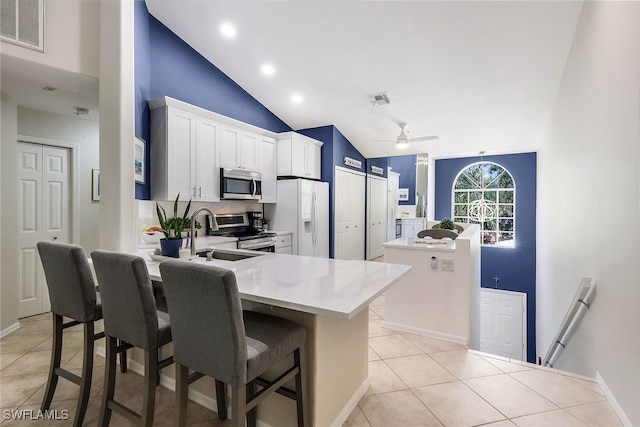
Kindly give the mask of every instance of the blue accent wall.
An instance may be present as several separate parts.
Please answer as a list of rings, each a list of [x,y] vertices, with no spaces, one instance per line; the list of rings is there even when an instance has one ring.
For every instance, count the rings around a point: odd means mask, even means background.
[[[399,205],[416,205],[416,169],[417,155],[409,155],[407,156],[397,156],[389,158],[389,165],[394,172],[400,173],[399,182],[399,188],[408,188],[408,201],[399,201]]]
[[[364,172],[366,163],[366,159],[362,155],[346,138],[334,125],[320,127],[307,129],[297,130],[297,132],[323,142],[322,151],[321,180],[329,183],[329,190],[330,194],[329,207],[330,214],[329,231],[330,258],[334,258],[334,212],[335,208],[334,199],[334,166],[339,166],[349,169]],[[358,168],[345,165],[344,160],[345,156],[362,162],[362,166]]]
[[[150,131],[149,122],[149,109],[147,103],[150,95],[151,87],[150,48],[149,15],[144,1],[136,1],[134,5],[134,47],[135,55],[134,59],[135,89],[135,135],[147,141],[145,159],[147,159],[145,170],[145,184],[135,183],[135,198],[146,200],[150,199],[150,172],[149,168],[150,150],[149,135]]]
[[[515,248],[502,248],[487,246],[481,247],[481,287],[495,288],[494,277],[499,277],[498,289],[522,292],[527,293],[527,360],[535,364],[536,347],[535,323],[536,301],[536,171],[537,160],[536,153],[477,157],[435,160],[435,219],[453,218],[451,197],[453,183],[458,173],[471,164],[482,160],[496,163],[507,169],[513,176],[516,188]]]
[[[371,158],[366,160],[366,172],[371,175],[386,178],[388,177],[389,158],[384,158]],[[383,169],[383,174],[371,173],[371,166],[376,166]]]
[[[149,110],[146,101],[159,97],[168,96],[273,132],[284,132],[292,130],[288,125],[260,103],[226,75],[189,46],[149,13],[143,1],[136,1],[135,8],[136,134],[149,142]],[[145,185],[136,184],[136,198],[148,199],[150,194],[148,178]]]

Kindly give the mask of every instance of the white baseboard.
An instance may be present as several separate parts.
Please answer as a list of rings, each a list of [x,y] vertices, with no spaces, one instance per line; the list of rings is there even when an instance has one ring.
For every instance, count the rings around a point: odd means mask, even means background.
[[[0,338],[2,338],[6,336],[20,328],[20,324],[21,323],[17,322],[7,328],[3,329],[5,330],[0,331]]]
[[[370,381],[368,376],[345,406],[334,420],[331,425],[331,427],[339,427],[343,425],[346,421],[349,416],[357,406],[360,401],[364,396],[366,392],[370,386]]]
[[[634,427],[630,421],[615,398],[615,397],[606,384],[601,376],[597,370],[595,378],[601,390],[604,394],[607,400],[624,426],[627,427]]]
[[[457,336],[415,327],[409,326],[402,324],[392,322],[384,321],[383,319],[383,327],[397,330],[414,334],[433,338],[447,341],[452,342],[463,345],[469,345],[469,337]]]

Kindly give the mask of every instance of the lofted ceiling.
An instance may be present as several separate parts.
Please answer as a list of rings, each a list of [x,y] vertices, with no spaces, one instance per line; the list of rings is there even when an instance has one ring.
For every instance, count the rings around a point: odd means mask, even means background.
[[[146,0],[149,12],[295,130],[333,124],[366,158],[421,153],[442,156],[475,154],[482,150],[489,154],[532,151],[541,146],[582,7],[582,1],[417,1],[295,0],[291,1],[231,0]],[[73,116],[76,107],[90,108],[93,113],[79,118],[98,120],[98,80],[20,60],[2,54],[2,92],[24,106]],[[405,151],[396,150],[394,141],[400,132],[399,122],[406,122],[409,139],[437,134],[438,140],[412,143]],[[234,39],[221,37],[219,25],[224,22],[232,23],[238,32]],[[386,92],[391,104],[373,107],[368,95]],[[276,73],[268,78],[259,69],[265,62],[273,65]],[[303,95],[303,101],[296,105],[290,99],[293,92]],[[42,91],[44,86],[58,87],[54,92]]]
[[[481,150],[491,153],[517,152],[537,150],[543,139],[582,7],[581,1],[470,1],[264,1],[146,0],[149,12],[295,130],[333,124],[366,158],[426,152],[436,156],[474,154]],[[393,142],[400,131],[399,122],[406,122],[409,138],[438,135],[439,140],[412,143],[406,151],[398,151]],[[386,92],[391,104],[373,107],[367,95]],[[226,21],[236,28],[236,38],[223,38],[218,27]],[[276,73],[268,78],[259,69],[265,62],[273,65]],[[295,91],[303,96],[301,104],[292,103],[290,98]]]

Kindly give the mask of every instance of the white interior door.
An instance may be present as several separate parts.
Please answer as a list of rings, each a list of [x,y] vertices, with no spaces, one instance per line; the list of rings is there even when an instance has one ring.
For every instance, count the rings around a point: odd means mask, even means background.
[[[335,207],[335,238],[334,242],[335,248],[334,255],[335,259],[364,260],[365,254],[365,187],[366,183],[364,174],[351,172],[343,169],[336,168],[334,181]]]
[[[50,310],[49,298],[42,268],[37,251],[36,243],[43,240],[68,242],[70,237],[69,226],[69,182],[70,178],[68,149],[18,142],[18,180],[19,184],[18,195],[18,272],[19,299],[18,316],[24,317],[42,313]]]
[[[480,346],[480,351],[498,355],[514,359],[526,361],[526,294],[518,292],[481,288],[480,333],[481,337]]]
[[[387,215],[387,179],[379,177],[367,176],[367,201],[368,205],[367,214],[367,259],[374,259],[383,255],[383,249],[382,244],[386,241]]]

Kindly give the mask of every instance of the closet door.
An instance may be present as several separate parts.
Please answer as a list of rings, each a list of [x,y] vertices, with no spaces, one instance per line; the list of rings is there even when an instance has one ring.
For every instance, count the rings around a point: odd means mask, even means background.
[[[382,245],[386,240],[387,214],[387,180],[384,178],[367,175],[367,218],[367,259],[369,260],[383,256],[383,249]]]
[[[366,181],[364,174],[336,167],[334,176],[335,190],[335,240],[334,255],[335,259],[360,260],[365,260],[365,185]]]
[[[69,185],[70,181],[69,162],[69,149],[19,142],[18,147],[18,175],[19,187],[17,208],[18,212],[18,263],[16,267],[19,273],[18,284],[19,289],[18,314],[20,318],[50,311],[48,292],[36,245],[38,241],[53,241],[66,243],[70,241],[69,216]]]

